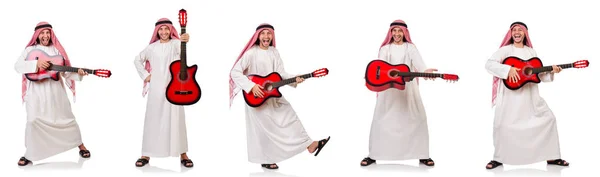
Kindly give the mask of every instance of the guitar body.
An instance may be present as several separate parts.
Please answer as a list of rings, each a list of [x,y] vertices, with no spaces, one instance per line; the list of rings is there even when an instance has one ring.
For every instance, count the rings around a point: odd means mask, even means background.
[[[27,61],[41,60],[42,61],[48,61],[53,65],[60,65],[64,66],[65,64],[65,60],[62,56],[58,55],[50,56],[48,54],[41,50],[37,49],[32,49],[34,50],[30,51],[25,59]],[[44,80],[49,78],[53,80],[58,81],[59,79],[59,71],[47,70],[38,70],[38,72],[25,74],[25,76],[28,80],[33,81],[39,81]]]
[[[171,79],[166,89],[166,97],[169,102],[176,105],[190,105],[194,104],[200,100],[201,96],[201,89],[195,78],[198,67],[197,65],[193,65],[186,68],[187,78],[183,81],[179,76],[182,66],[181,64],[181,60],[176,60],[171,63],[169,69],[170,69]]]
[[[517,68],[522,69],[518,73],[520,78],[517,82],[513,83],[508,79],[503,79],[503,82],[506,87],[511,90],[517,90],[519,89],[528,83],[540,83],[541,81],[537,73],[531,73],[532,68],[538,68],[543,67],[542,61],[538,57],[534,57],[528,60],[524,60],[517,57],[508,57],[501,63]]]
[[[412,77],[397,76],[393,76],[389,73],[394,72],[410,72],[409,66],[405,64],[392,65],[385,61],[381,60],[372,60],[367,66],[365,74],[366,86],[370,91],[380,92],[386,90],[390,88],[395,88],[401,90],[405,90],[405,84],[413,79]]]
[[[252,107],[258,107],[260,106],[270,98],[278,98],[282,97],[282,95],[277,87],[271,87],[272,82],[273,83],[278,82],[283,80],[280,74],[275,72],[273,72],[265,76],[255,75],[250,75],[248,76],[250,80],[257,84],[262,86],[264,89],[262,90],[264,94],[263,98],[255,97],[253,93],[252,92],[246,93],[248,92],[243,91],[244,99],[247,104],[248,105]]]

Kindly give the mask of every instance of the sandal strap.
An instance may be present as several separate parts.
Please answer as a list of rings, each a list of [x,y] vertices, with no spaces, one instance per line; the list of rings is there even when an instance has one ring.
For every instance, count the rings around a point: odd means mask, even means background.
[[[149,161],[149,160],[144,158],[140,158],[135,162],[148,163]]]
[[[365,158],[361,161],[370,162],[375,162],[375,160],[370,158],[371,157],[367,157]]]
[[[491,167],[497,166],[503,164],[497,161],[493,160],[488,163],[489,164],[493,166]]]

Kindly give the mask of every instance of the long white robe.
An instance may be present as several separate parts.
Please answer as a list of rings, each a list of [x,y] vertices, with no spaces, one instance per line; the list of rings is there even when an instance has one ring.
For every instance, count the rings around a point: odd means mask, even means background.
[[[417,83],[417,78],[411,82],[407,82],[405,90],[400,90],[392,88],[378,93],[370,134],[369,145],[369,157],[375,160],[394,160],[425,159],[429,158],[429,137],[426,113],[422,101]],[[422,72],[427,68],[416,47],[412,44],[406,42],[401,45],[393,44],[389,44],[380,48],[379,58],[391,64],[407,64],[410,68],[412,72]]]
[[[188,147],[184,106],[174,105],[167,101],[165,94],[167,86],[171,78],[169,68],[171,62],[179,59],[181,41],[175,39],[165,43],[157,41],[147,46],[135,59],[134,64],[142,81],[149,75],[152,75],[148,86],[147,103],[145,116],[142,151],[142,156],[157,157],[177,157],[188,151]],[[149,61],[152,69],[150,74],[144,68],[144,62]]]
[[[271,98],[260,107],[254,108],[246,105],[245,109],[245,113],[247,128],[247,138],[248,158],[249,162],[255,163],[266,164],[277,163],[292,157],[302,152],[312,143],[312,139],[308,135],[290,103],[283,96],[280,98]],[[281,74],[283,79],[292,78],[296,76],[290,74],[285,71],[282,61],[276,48],[270,46],[267,51],[255,46],[246,52],[233,68],[231,75],[233,81],[245,91],[249,93],[255,84],[243,73],[250,74],[266,75],[272,72],[277,72]],[[292,88],[297,86],[295,84],[291,84]]]
[[[26,103],[27,121],[26,125],[25,140],[26,151],[24,157],[32,161],[41,160],[69,150],[82,144],[80,129],[73,113],[72,112],[70,103],[66,92],[67,88],[63,81],[66,79],[72,79],[80,82],[82,78],[78,73],[67,72],[63,74],[59,81],[48,79],[42,81],[32,82],[27,79],[27,91],[24,99]],[[53,46],[34,45],[26,48],[18,59],[15,65],[15,70],[21,74],[33,73],[37,72],[37,60],[29,61],[24,61],[30,51],[34,49],[39,49],[45,52],[50,56],[59,54],[58,50]]]
[[[521,165],[534,163],[547,160],[552,160],[560,158],[560,154],[559,141],[555,116],[550,109],[543,98],[539,94],[538,85],[530,83],[519,89],[514,91],[506,88],[500,79],[498,93],[496,103],[493,133],[494,144],[495,150],[493,159],[506,164]],[[517,48],[512,45],[508,45],[501,48],[496,52],[492,56],[486,63],[486,69],[491,74],[502,79],[506,79],[511,67],[500,63],[507,57],[514,56],[524,59],[529,59],[537,56],[535,50],[526,46],[523,48]],[[540,73],[539,75],[542,82],[551,82],[554,78],[554,74],[550,73]]]

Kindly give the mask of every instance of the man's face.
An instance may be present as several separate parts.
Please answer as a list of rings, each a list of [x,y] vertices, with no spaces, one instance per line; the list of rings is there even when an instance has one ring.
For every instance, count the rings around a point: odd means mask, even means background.
[[[260,32],[259,39],[260,43],[259,41],[261,47],[266,47],[270,46],[273,36],[271,32],[268,30],[263,30]]]
[[[512,38],[515,44],[516,43],[522,43],[525,37],[525,35],[524,30],[519,26],[517,26],[512,29]]]
[[[170,32],[170,28],[168,26],[164,25],[160,27],[158,33],[161,41],[162,40],[169,40],[171,34]]]
[[[50,42],[50,40],[51,34],[49,29],[45,29],[41,31],[38,37],[38,41],[39,40],[41,45],[45,46],[49,46]]]
[[[393,42],[398,43],[403,41],[404,35],[402,29],[398,27],[396,27],[392,29]]]

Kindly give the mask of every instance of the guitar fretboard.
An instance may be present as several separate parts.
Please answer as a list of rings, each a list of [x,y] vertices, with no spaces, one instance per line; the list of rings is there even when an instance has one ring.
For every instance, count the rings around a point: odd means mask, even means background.
[[[276,88],[289,84],[296,82],[296,77],[291,78],[287,79],[277,82],[276,82],[271,85],[275,88]],[[308,73],[310,74],[306,74],[298,76],[299,77],[304,78],[304,79],[312,77],[312,73]]]
[[[553,70],[552,66],[546,66],[538,68],[533,68],[532,70],[533,74],[537,74],[539,73],[551,71]],[[573,64],[564,64],[560,65],[556,65],[561,68],[563,69],[570,68],[574,67],[573,66]]]
[[[82,68],[71,67],[67,66],[57,65],[51,65],[49,68],[49,70],[57,71],[62,72],[78,72],[79,69],[81,69],[85,71],[85,72],[89,74],[93,74],[94,72],[94,70]]]
[[[412,77],[438,77],[443,78],[443,74],[435,73],[430,73],[412,72],[392,72],[391,75],[394,76]]]

